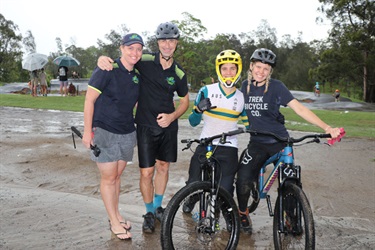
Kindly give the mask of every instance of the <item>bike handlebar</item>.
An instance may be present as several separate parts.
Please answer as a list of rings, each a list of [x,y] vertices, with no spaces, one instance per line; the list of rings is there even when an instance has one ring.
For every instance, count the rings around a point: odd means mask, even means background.
[[[210,137],[199,139],[182,139],[181,141],[182,143],[186,143],[188,144],[186,148],[185,149],[189,148],[193,142],[198,143],[202,145],[206,145],[213,141],[215,139],[221,138],[220,139],[220,143],[222,144],[226,143],[226,137],[231,136],[243,133],[248,133],[255,136],[260,135],[270,136],[281,142],[292,143],[290,144],[301,142],[309,138],[317,139],[322,138],[331,138],[331,134],[310,134],[303,136],[299,138],[287,137],[281,137],[271,132],[263,131],[259,131],[242,128],[239,129],[220,134]],[[331,146],[334,142],[342,140],[340,139],[345,135],[345,131],[343,128],[339,128],[341,132],[338,138],[332,139],[333,143],[329,143]]]
[[[246,132],[256,136],[257,135],[261,135],[270,136],[274,138],[278,141],[280,142],[291,143],[297,143],[309,138],[331,138],[331,135],[329,134],[310,134],[303,136],[299,138],[287,137],[281,137],[271,132],[263,131],[246,130]]]

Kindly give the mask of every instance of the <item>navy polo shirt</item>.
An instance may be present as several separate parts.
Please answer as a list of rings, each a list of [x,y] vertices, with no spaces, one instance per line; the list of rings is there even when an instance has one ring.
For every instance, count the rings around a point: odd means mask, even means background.
[[[137,109],[135,120],[137,124],[150,127],[154,127],[161,128],[157,123],[156,117],[161,113],[171,113],[175,111],[175,108],[173,100],[175,91],[180,97],[184,97],[188,92],[187,78],[185,72],[180,65],[179,65],[174,61],[170,68],[164,70],[160,62],[159,53],[153,53],[149,54],[143,54],[142,59],[136,64],[136,68],[140,71],[142,78],[142,83],[140,86],[140,92]],[[166,129],[173,129],[177,130],[178,126],[177,119]]]
[[[97,90],[100,94],[95,103],[94,108],[93,127],[100,127],[115,134],[127,134],[135,131],[133,110],[139,96],[140,76],[136,70],[129,71],[124,67],[119,58],[115,60],[114,69],[111,71],[106,71],[96,67],[89,81],[88,86]]]

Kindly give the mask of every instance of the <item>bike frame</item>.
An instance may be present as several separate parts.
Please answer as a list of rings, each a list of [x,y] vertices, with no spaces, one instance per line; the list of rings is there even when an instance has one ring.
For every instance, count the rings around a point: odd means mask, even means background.
[[[294,166],[294,158],[293,149],[292,145],[287,145],[284,149],[269,158],[263,166],[260,171],[259,180],[259,194],[261,199],[267,198],[267,193],[271,188],[275,180],[279,177],[279,182],[280,186],[287,178],[292,178],[300,183],[300,178],[299,171],[295,172],[291,167]],[[267,166],[273,163],[274,167],[271,173],[264,183],[264,174]],[[283,170],[279,173],[282,175],[278,175],[280,170]],[[284,171],[287,167],[288,171]]]
[[[286,147],[279,152],[269,158],[263,166],[260,171],[258,182],[259,186],[259,198],[262,199],[266,198],[270,217],[274,216],[270,199],[268,192],[271,188],[277,178],[279,185],[277,199],[279,199],[280,213],[280,229],[279,227],[280,232],[284,232],[284,217],[282,216],[283,210],[283,201],[281,198],[283,189],[281,188],[285,182],[291,180],[299,186],[303,186],[301,184],[300,167],[294,165],[294,156],[292,143],[288,142]],[[275,165],[265,183],[264,180],[264,174],[267,166],[273,163]],[[301,215],[302,214],[298,213],[298,220],[300,226],[301,224]],[[296,211],[299,211],[298,206]]]

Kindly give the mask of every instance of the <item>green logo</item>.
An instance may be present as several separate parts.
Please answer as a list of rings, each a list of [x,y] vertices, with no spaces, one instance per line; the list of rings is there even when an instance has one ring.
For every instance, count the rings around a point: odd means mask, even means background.
[[[141,38],[136,34],[132,34],[130,38],[131,39],[141,40]]]
[[[136,84],[140,83],[139,82],[139,78],[137,76],[133,76],[132,81]]]
[[[167,77],[166,79],[168,84],[170,85],[174,85],[175,84],[175,80],[174,77]]]

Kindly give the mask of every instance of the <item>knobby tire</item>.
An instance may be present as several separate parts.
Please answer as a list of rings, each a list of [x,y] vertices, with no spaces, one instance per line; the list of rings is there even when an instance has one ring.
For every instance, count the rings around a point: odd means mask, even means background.
[[[315,249],[315,233],[313,216],[312,211],[307,198],[302,189],[294,183],[287,183],[282,187],[283,211],[285,229],[284,233],[279,232],[280,212],[280,205],[279,196],[275,205],[273,227],[273,233],[275,249]],[[299,227],[297,217],[298,209],[300,211],[301,219],[301,224]]]
[[[218,216],[215,214],[215,218],[218,218],[218,230],[212,234],[202,233],[204,225],[208,220],[200,220],[195,217],[199,211],[199,200],[195,205],[192,213],[183,213],[182,208],[184,203],[191,195],[204,193],[205,197],[210,197],[211,182],[196,182],[188,185],[179,190],[173,197],[168,204],[164,212],[163,219],[161,225],[161,239],[162,249],[168,250],[179,249],[236,249],[239,240],[240,232],[240,222],[238,208],[234,200],[227,191],[220,187],[217,200],[220,207]],[[223,214],[224,210],[231,222],[232,228],[230,232],[227,229],[227,224]],[[208,205],[208,212],[210,206]]]

